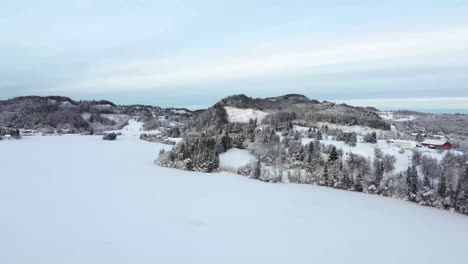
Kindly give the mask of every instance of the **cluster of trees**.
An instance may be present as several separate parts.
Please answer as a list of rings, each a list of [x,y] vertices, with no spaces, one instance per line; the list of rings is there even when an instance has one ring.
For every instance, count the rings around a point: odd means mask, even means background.
[[[162,166],[171,167],[192,171],[213,172],[219,167],[219,153],[221,153],[221,146],[219,141],[217,141],[215,137],[200,136],[202,137],[192,137],[185,139],[182,143],[177,145],[172,151],[168,152],[160,153],[159,162]]]
[[[431,157],[422,155],[418,151],[414,151],[412,158],[412,166],[408,168],[406,172],[407,180],[407,195],[409,199],[424,205],[453,210],[468,214],[468,169],[466,165],[466,158],[461,155],[457,155],[452,152],[447,152],[441,161]]]
[[[373,144],[377,143],[377,135],[375,131],[371,132],[373,133],[368,133],[364,136],[363,140],[365,141],[363,142],[369,143],[373,143]]]
[[[21,134],[19,130],[17,129],[5,128],[1,128],[0,126],[0,140],[2,140],[5,135],[9,135],[14,139],[21,139]]]
[[[246,124],[228,124],[221,126],[212,120],[220,120],[221,109],[217,109],[210,114],[211,120],[205,117],[206,124],[212,124],[200,133],[196,129],[188,130],[185,139],[170,152],[161,153],[159,163],[164,166],[197,171],[210,172],[217,171],[219,164],[218,155],[233,147],[246,149],[257,158],[257,162],[239,170],[238,173],[263,181],[274,182],[292,182],[318,185],[403,199],[423,205],[468,213],[468,172],[463,170],[466,158],[449,151],[441,161],[416,152],[412,156],[411,165],[406,172],[395,172],[396,158],[376,148],[372,159],[353,153],[345,153],[334,146],[321,144],[318,138],[323,133],[334,133],[337,138],[351,145],[355,144],[356,133],[345,133],[323,127],[310,129],[299,132],[293,128],[292,121],[285,118],[276,123],[271,119],[272,124],[258,125],[255,119]],[[364,137],[367,142],[375,143],[377,139],[376,133],[370,133]]]
[[[357,133],[353,132],[348,132],[350,133],[340,133],[337,137],[336,139],[339,141],[344,141],[345,143],[346,144],[354,147],[355,146],[357,145]]]
[[[0,126],[12,128],[29,129],[38,130],[44,132],[52,132],[65,131],[69,133],[86,133],[90,134],[92,129],[96,132],[118,129],[119,122],[111,118],[106,118],[106,114],[118,115],[137,116],[147,123],[146,128],[160,127],[158,116],[167,116],[170,121],[177,120],[184,122],[191,119],[193,115],[191,111],[184,109],[164,109],[159,107],[138,105],[122,106],[116,105],[111,102],[103,100],[99,101],[75,101],[66,97],[51,96],[47,97],[33,96],[27,97],[19,97],[4,101],[0,101]]]
[[[466,165],[466,157],[448,152],[441,161],[431,157],[422,155],[418,152],[414,152],[412,159],[412,164],[405,172],[395,172],[396,159],[393,155],[385,154],[376,147],[373,159],[352,153],[345,154],[334,146],[326,146],[315,140],[304,147],[292,137],[283,138],[281,142],[274,136],[269,137],[266,133],[257,139],[255,143],[250,145],[249,149],[261,162],[253,167],[254,173],[250,174],[253,178],[273,182],[292,182],[318,185],[397,198],[417,203],[421,205],[456,211],[468,214],[468,169]],[[262,137],[268,137],[267,144],[262,144]]]
[[[298,116],[298,119],[311,123],[318,122],[325,122],[344,125],[354,126],[355,125],[369,127],[377,129],[390,130],[390,124],[381,119],[379,115],[375,111],[365,108],[359,107],[355,107],[343,104],[338,105],[333,103],[325,102],[320,104],[296,105],[289,110],[292,112],[296,112]]]
[[[219,154],[233,147],[246,149],[257,158],[256,162],[238,170],[239,174],[245,175],[259,180],[271,182],[292,182],[318,185],[403,199],[423,205],[457,211],[468,214],[468,179],[464,157],[448,152],[441,161],[415,152],[411,159],[411,166],[404,172],[395,171],[396,158],[376,148],[372,159],[353,153],[345,153],[334,146],[321,144],[322,135],[333,136],[351,146],[357,145],[357,134],[353,132],[344,132],[339,129],[329,129],[327,125],[317,126],[318,122],[325,122],[353,125],[361,125],[378,129],[389,129],[389,126],[370,110],[346,106],[321,103],[307,104],[297,104],[292,107],[284,106],[279,110],[268,116],[260,123],[254,120],[244,124],[230,124],[223,104],[233,103],[235,107],[246,107],[250,105],[249,98],[235,97],[232,102],[219,103],[206,111],[188,125],[184,135],[184,140],[168,152],[160,153],[158,163],[164,166],[196,171],[213,172],[219,168]],[[363,137],[364,142],[377,143],[377,132],[372,132]],[[294,129],[295,125],[310,127],[309,129]],[[349,115],[343,109],[351,110]]]
[[[103,136],[103,140],[105,140],[112,141],[117,139],[117,134],[115,133],[105,133]]]

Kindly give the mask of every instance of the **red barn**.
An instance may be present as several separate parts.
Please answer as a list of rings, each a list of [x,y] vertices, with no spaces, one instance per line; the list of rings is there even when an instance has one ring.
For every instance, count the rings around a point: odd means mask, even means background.
[[[448,150],[452,149],[453,146],[446,140],[442,140],[427,139],[422,142],[422,146],[432,149],[439,149]]]

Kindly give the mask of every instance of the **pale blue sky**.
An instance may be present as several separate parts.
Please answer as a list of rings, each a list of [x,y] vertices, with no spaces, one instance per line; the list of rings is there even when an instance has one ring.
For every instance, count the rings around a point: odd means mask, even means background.
[[[76,99],[105,98],[122,104],[135,103],[197,107],[210,105],[226,95],[241,93],[256,97],[263,97],[291,93],[302,93],[312,98],[370,104],[384,108],[404,108],[429,110],[468,111],[468,4],[468,0],[384,1],[283,1],[272,0],[266,1],[241,0],[233,1],[166,1],[150,0],[127,1],[121,0],[0,1],[0,100],[20,95],[66,95]],[[433,98],[443,97],[443,103],[434,103]],[[430,98],[422,103],[421,98]]]

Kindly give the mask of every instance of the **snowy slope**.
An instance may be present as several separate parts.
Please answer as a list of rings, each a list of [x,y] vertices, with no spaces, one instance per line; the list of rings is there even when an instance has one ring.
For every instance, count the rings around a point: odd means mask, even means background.
[[[404,149],[404,153],[400,153],[400,148],[392,144],[388,144],[385,140],[378,140],[378,144],[364,143],[359,143],[354,147],[349,146],[342,141],[328,140],[321,140],[320,142],[326,145],[333,145],[343,150],[345,154],[352,152],[353,153],[361,155],[372,160],[374,159],[374,150],[376,147],[381,149],[384,154],[389,154],[395,156],[396,160],[395,168],[395,172],[405,171],[411,163],[412,150]],[[439,161],[443,158],[446,153],[445,152],[439,153],[435,150],[424,148],[418,148],[417,150],[421,152],[422,155],[429,156],[438,159]],[[305,145],[313,141],[315,139],[305,138],[301,138],[301,143]]]
[[[219,167],[222,169],[230,170],[234,170],[234,171],[241,167],[245,166],[251,163],[255,160],[255,157],[252,155],[246,150],[235,148],[231,148],[233,149],[230,149],[226,152],[219,155],[219,158],[220,162]]]
[[[149,134],[158,134],[162,132],[158,130],[154,130],[144,131],[143,128],[143,123],[134,119],[130,119],[128,122],[128,125],[127,125],[120,130],[106,131],[109,132],[121,133],[123,137],[124,136],[139,136],[144,133]]]
[[[282,184],[269,184],[226,173],[206,174],[181,171],[157,167],[152,163],[159,149],[167,146],[137,140],[133,137],[125,137],[113,142],[102,141],[100,137],[67,136],[63,137],[28,137],[20,141],[0,141],[0,148],[0,263],[10,264],[29,263],[41,264],[110,263],[301,263],[392,263],[438,263],[462,263],[467,259],[466,246],[468,242],[468,217],[392,199],[308,185]]]
[[[379,112],[379,116],[383,119],[386,120],[399,122],[410,121],[415,120],[416,118],[415,116],[411,115],[405,117],[395,118],[393,112]]]
[[[259,124],[269,113],[263,111],[252,109],[242,109],[230,107],[225,107],[225,109],[227,113],[229,122],[248,123],[250,119],[255,120],[256,118]]]

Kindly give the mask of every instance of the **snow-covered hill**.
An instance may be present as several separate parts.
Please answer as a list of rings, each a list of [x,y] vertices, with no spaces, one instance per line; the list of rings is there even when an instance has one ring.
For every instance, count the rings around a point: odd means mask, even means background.
[[[102,141],[98,136],[64,136],[60,137],[29,137],[19,141],[4,141],[0,142],[0,263],[68,263],[329,263],[462,263],[467,256],[466,247],[468,240],[468,217],[461,215],[387,198],[308,185],[282,184],[269,184],[226,173],[204,174],[156,167],[153,162],[159,150],[168,146],[140,141],[133,137],[122,137],[113,142]]]

